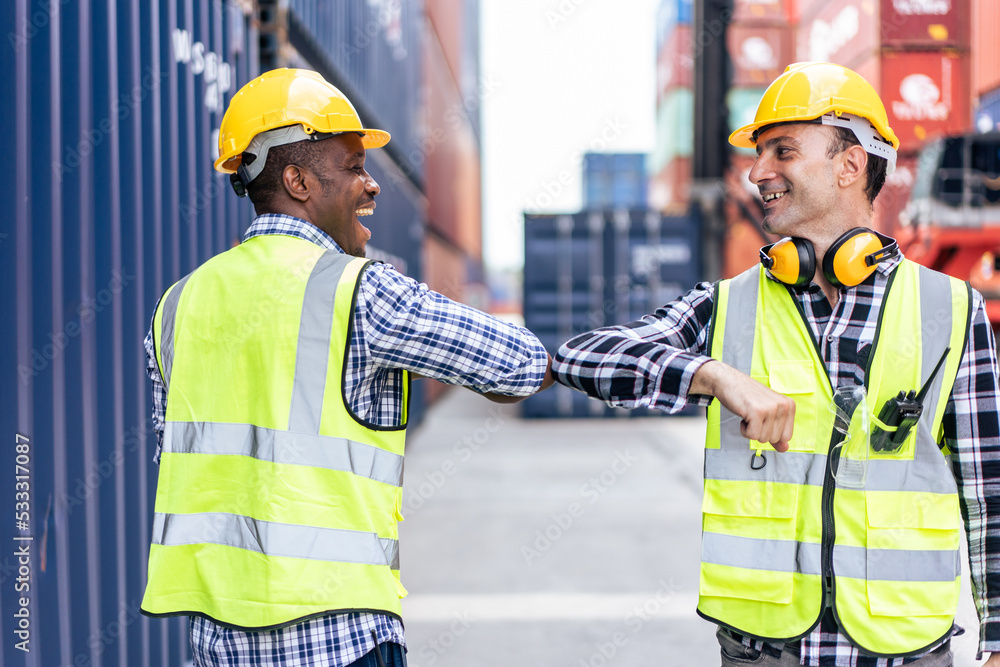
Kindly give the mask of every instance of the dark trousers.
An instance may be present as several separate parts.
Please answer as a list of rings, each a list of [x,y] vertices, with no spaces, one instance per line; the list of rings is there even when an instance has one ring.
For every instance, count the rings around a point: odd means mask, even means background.
[[[721,649],[722,667],[738,667],[746,665],[752,665],[772,667],[790,667],[799,664],[799,652],[797,648],[783,651],[779,657],[773,656],[745,647],[740,640],[735,639],[727,630],[720,628],[717,632],[717,636]],[[946,642],[941,647],[913,663],[912,667],[953,667],[953,657],[950,647],[950,642]]]
[[[380,650],[385,667],[406,667],[405,649],[401,645],[394,643],[384,643],[355,662],[351,663],[349,667],[381,667],[375,655],[375,650]]]

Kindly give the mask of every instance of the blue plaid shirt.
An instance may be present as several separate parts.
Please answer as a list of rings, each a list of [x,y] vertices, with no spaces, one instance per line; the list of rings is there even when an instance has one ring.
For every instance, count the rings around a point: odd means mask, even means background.
[[[378,426],[398,426],[403,416],[403,370],[484,392],[520,396],[532,395],[541,385],[549,356],[531,332],[450,300],[385,264],[371,264],[363,274],[356,304],[343,390],[354,413]],[[367,613],[344,613],[313,619],[270,632],[246,632],[225,628],[205,618],[191,617],[191,644],[196,666],[260,665],[341,667],[356,661],[374,648],[373,630],[379,643],[394,642],[405,646],[402,623],[393,616]],[[328,234],[304,220],[284,215],[268,214],[257,217],[244,236],[244,241],[260,235],[285,235],[306,239],[324,248],[344,252]],[[166,391],[157,369],[151,331],[146,338],[147,372],[152,382],[153,422],[157,437],[155,460],[159,461],[166,405]]]

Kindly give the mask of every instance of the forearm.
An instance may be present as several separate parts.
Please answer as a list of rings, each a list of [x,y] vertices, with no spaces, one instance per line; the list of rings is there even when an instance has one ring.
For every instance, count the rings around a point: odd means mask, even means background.
[[[619,329],[609,328],[594,331],[577,337],[562,345],[554,357],[552,370],[555,381],[584,392],[613,406],[626,408],[651,407],[670,412],[679,411],[690,403],[707,404],[706,397],[691,396],[691,382],[697,372],[710,358],[700,354],[688,352],[666,344],[636,340]]]
[[[528,330],[451,300],[406,277],[385,268],[374,268],[366,272],[362,293],[357,305],[360,319],[364,322],[362,334],[354,343],[365,346],[368,358],[379,367],[409,370],[414,376],[436,379],[444,383],[467,387],[479,393],[507,397],[527,397],[545,386],[550,357],[537,337]]]
[[[686,294],[640,320],[623,325],[598,329],[578,336],[563,344],[553,359],[553,374],[556,381],[584,392],[617,407],[651,407],[674,413],[689,404],[706,405],[708,397],[695,395],[690,388],[695,373],[710,359],[706,354],[709,324],[712,316],[714,287],[711,283],[701,283]]]

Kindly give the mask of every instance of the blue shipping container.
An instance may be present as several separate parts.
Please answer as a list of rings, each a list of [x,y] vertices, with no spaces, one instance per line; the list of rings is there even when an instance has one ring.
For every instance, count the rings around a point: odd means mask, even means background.
[[[0,506],[20,512],[5,511],[0,518],[0,536],[25,551],[6,550],[0,561],[0,631],[4,665],[181,665],[188,659],[186,620],[152,621],[139,614],[149,544],[155,483],[149,390],[142,342],[156,298],[176,279],[236,241],[252,217],[250,203],[232,196],[227,179],[212,170],[216,132],[225,106],[240,84],[257,75],[254,21],[232,0],[75,1],[13,0],[0,10],[9,40],[0,57],[6,90],[1,102],[3,142],[12,158],[4,161],[5,200],[15,208],[0,236],[0,265],[7,288],[0,356],[6,383],[2,434],[10,443],[1,449],[10,474],[0,476]]]
[[[255,215],[249,201],[233,195],[227,178],[212,169],[221,117],[234,92],[259,73],[259,36],[252,3],[235,0],[14,0],[0,4],[0,24],[9,41],[0,51],[2,140],[11,158],[2,161],[4,198],[14,210],[0,228],[0,271],[5,287],[0,353],[6,407],[0,415],[6,446],[0,448],[8,473],[0,477],[0,534],[10,547],[0,555],[0,666],[181,666],[189,661],[187,619],[152,620],[138,613],[145,583],[156,480],[150,394],[143,343],[155,302],[169,285],[214,255],[236,244]],[[409,166],[393,161],[393,152],[373,151],[367,164],[382,188],[373,222],[372,251],[418,279],[426,205]],[[394,118],[416,119],[416,104],[406,93],[419,87],[419,47],[404,36],[401,43],[411,49],[401,63],[377,47],[350,54],[352,67],[370,59],[370,78],[342,75],[343,80],[366,81],[371,125],[382,123],[394,136],[390,146],[414,142]],[[371,3],[319,3],[317,11],[337,13],[349,33]],[[415,391],[410,422],[419,420],[421,396]],[[421,13],[406,2],[402,12]]]
[[[332,2],[325,0],[289,0],[288,5],[288,38],[298,52],[352,100],[366,125],[389,131],[393,138],[386,149],[409,178],[422,189],[425,157],[429,147],[423,145],[420,133],[421,28],[424,17],[421,1],[395,2],[364,0],[347,0]]]
[[[1000,89],[997,89],[981,96],[974,115],[976,129],[981,132],[993,132],[1000,131]]]
[[[690,26],[693,22],[694,9],[693,4],[694,0],[661,0],[657,10],[656,23],[656,53],[660,53],[663,47],[678,25]]]
[[[647,204],[647,180],[645,166],[647,155],[639,153],[586,153],[584,159],[583,180],[585,209],[614,208],[644,208]]]
[[[578,334],[600,327],[636,320],[684,293],[702,278],[700,243],[702,223],[697,213],[682,217],[668,217],[647,209],[620,209],[611,211],[591,211],[562,215],[525,215],[524,315],[526,327],[537,334],[550,353],[554,353],[561,344]],[[645,410],[613,410],[579,392],[559,386],[529,398],[522,403],[522,414],[527,417],[645,416],[662,413]]]

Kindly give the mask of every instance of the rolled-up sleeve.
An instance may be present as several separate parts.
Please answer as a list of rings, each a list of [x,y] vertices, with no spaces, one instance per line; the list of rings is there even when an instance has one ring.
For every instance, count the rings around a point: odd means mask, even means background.
[[[639,320],[621,325],[601,328],[575,337],[562,345],[553,360],[553,375],[558,382],[584,392],[613,406],[628,408],[647,407],[674,413],[689,405],[707,405],[710,397],[690,394],[691,381],[698,369],[711,358],[707,356],[708,333],[713,311],[714,284],[705,282],[700,284],[683,296]]]

